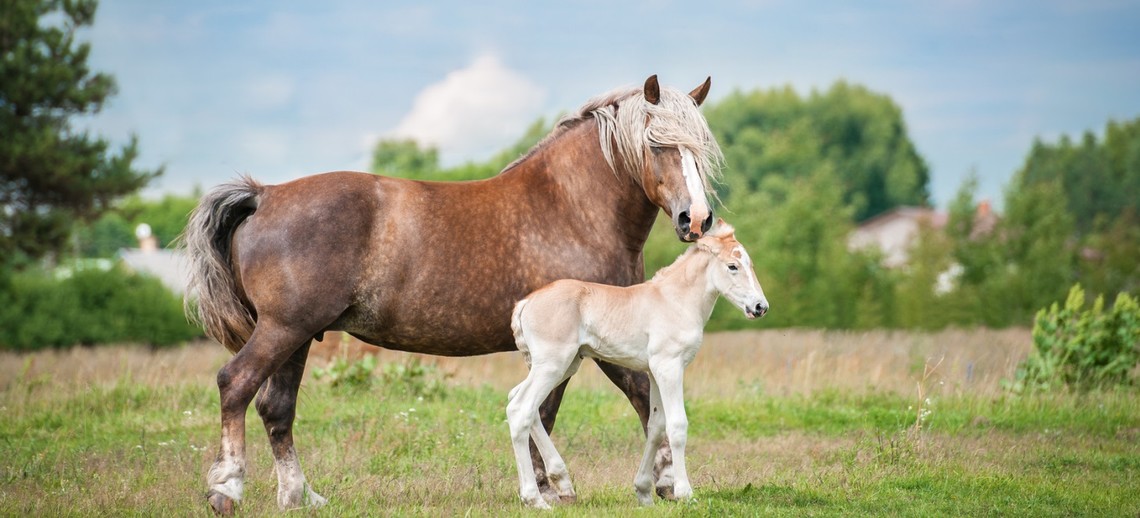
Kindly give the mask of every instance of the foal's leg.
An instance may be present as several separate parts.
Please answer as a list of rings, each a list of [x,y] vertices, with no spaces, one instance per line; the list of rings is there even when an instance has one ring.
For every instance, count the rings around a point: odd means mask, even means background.
[[[536,474],[540,473],[544,476],[539,481],[539,489],[544,498],[566,504],[576,502],[576,497],[566,464],[551,440],[544,423],[536,421],[531,427],[531,457],[535,467],[543,467],[535,470]],[[563,380],[554,390],[560,397],[569,380],[577,371],[582,360],[581,356],[575,356],[565,374]],[[546,401],[550,400],[549,396]]]
[[[665,439],[665,417],[661,407],[661,397],[658,387],[650,375],[650,414],[647,425],[647,437],[642,459],[634,481],[635,491],[640,504],[646,506],[653,505],[652,491],[654,484],[653,468],[657,453]]]
[[[597,360],[598,365],[606,375],[626,396],[638,414],[644,431],[648,431],[647,425],[650,414],[650,385],[649,376],[644,372],[634,370]],[[653,472],[656,482],[656,493],[664,499],[673,499],[674,466],[667,436],[655,454],[655,462]]]
[[[256,398],[256,408],[263,421],[272,449],[278,481],[277,501],[280,508],[285,510],[306,506],[319,507],[327,503],[326,499],[314,492],[307,483],[294,448],[292,430],[295,414],[298,391],[311,343],[306,342],[272,375],[263,384]]]
[[[207,480],[209,488],[207,498],[215,512],[227,515],[233,512],[235,503],[242,498],[245,469],[245,416],[248,406],[261,385],[298,348],[311,337],[312,333],[299,332],[263,318],[258,324],[249,340],[218,373],[217,380],[220,396],[222,437],[218,457],[208,473]]]
[[[531,431],[532,444],[539,450],[552,489],[555,493],[554,497],[560,503],[572,503],[576,501],[576,496],[568,470],[564,460],[560,455],[542,424],[536,421],[532,426]]]
[[[543,401],[539,408],[539,419],[548,435],[552,433],[560,405],[569,380],[567,379],[555,387],[552,391]],[[548,499],[561,499],[557,491],[551,485],[542,454],[533,440],[529,444],[536,482],[541,494]]]
[[[685,453],[688,422],[684,406],[683,387],[683,375],[684,365],[680,358],[672,358],[656,361],[651,357],[649,363],[653,378],[660,392],[662,409],[665,415],[666,433],[672,453],[673,467],[675,479],[674,486],[674,497],[679,500],[686,500],[692,498],[692,489],[687,474],[685,462]]]
[[[531,458],[529,442],[532,428],[539,426],[538,411],[541,402],[563,378],[571,359],[560,361],[556,358],[542,357],[537,348],[531,343],[532,363],[528,377],[510,392],[506,413],[519,476],[520,497],[526,505],[543,509],[549,508],[538,489],[534,474],[534,464]]]

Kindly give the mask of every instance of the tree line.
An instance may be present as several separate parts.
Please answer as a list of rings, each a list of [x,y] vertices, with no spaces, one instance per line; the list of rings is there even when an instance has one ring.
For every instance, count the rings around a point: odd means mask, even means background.
[[[724,152],[728,168],[718,191],[723,204],[719,209],[753,253],[761,279],[774,305],[765,327],[799,326],[838,329],[1029,325],[1036,310],[1064,298],[1070,286],[1079,282],[1090,296],[1137,291],[1140,278],[1140,119],[1109,122],[1102,133],[1034,142],[1005,192],[1000,217],[988,223],[978,221],[977,178],[967,178],[950,205],[945,226],[924,225],[909,252],[910,261],[900,267],[886,267],[880,251],[851,249],[847,239],[860,222],[899,207],[929,207],[929,169],[909,137],[901,109],[889,96],[843,81],[803,96],[790,87],[733,92],[703,109]],[[50,285],[51,266],[80,258],[113,257],[118,250],[135,246],[134,227],[145,222],[153,228],[162,246],[172,246],[200,192],[147,201],[136,193],[163,171],[136,168],[137,138],[115,151],[105,139],[74,129],[72,119],[96,114],[116,89],[113,77],[87,68],[90,47],[75,35],[94,21],[96,1],[14,0],[0,5],[0,146],[0,302],[0,324],[36,320],[19,313],[36,304],[12,302],[37,300],[49,311],[55,298],[29,294]],[[417,179],[466,180],[491,177],[549,133],[553,123],[539,118],[513,144],[489,159],[444,168],[436,149],[410,140],[382,140],[374,147],[373,173]],[[649,274],[670,263],[683,249],[662,218],[644,250]],[[70,303],[90,307],[111,296],[99,295],[118,282],[80,276]],[[747,323],[723,306],[714,315],[709,329],[741,328]]]

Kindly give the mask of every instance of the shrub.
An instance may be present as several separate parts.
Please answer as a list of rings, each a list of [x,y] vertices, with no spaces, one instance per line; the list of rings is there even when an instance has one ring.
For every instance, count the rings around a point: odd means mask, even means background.
[[[356,361],[350,361],[343,355],[338,357],[326,368],[315,367],[312,372],[315,380],[326,380],[331,387],[354,390],[366,390],[371,388],[374,378],[373,373],[377,365],[375,356],[367,355]]]
[[[1037,313],[1033,330],[1034,349],[1026,360],[1019,366],[1016,379],[1011,386],[1015,391],[1048,389],[1065,386],[1083,389],[1104,386],[1128,384],[1132,383],[1132,373],[1140,360],[1140,306],[1134,298],[1125,293],[1119,294],[1111,310],[1105,311],[1103,296],[1098,296],[1090,310],[1085,310],[1085,295],[1079,284],[1072,287],[1063,308],[1056,303]]]
[[[102,269],[78,269],[65,279],[57,279],[42,272],[27,272],[11,275],[0,287],[0,348],[25,350],[63,346],[131,342],[160,346],[179,343],[200,336],[202,332],[186,321],[182,311],[180,298],[168,290],[155,278],[132,273],[121,268]]]

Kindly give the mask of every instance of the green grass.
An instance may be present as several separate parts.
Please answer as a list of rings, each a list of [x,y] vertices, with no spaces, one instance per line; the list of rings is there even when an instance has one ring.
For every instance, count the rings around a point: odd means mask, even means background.
[[[774,515],[982,516],[1135,515],[1140,509],[1140,396],[1134,391],[1028,396],[957,396],[932,399],[922,432],[913,432],[916,401],[896,394],[820,390],[808,395],[777,396],[745,391],[731,397],[688,400],[690,419],[689,464],[697,501],[686,503],[659,502],[652,515]],[[207,516],[204,478],[218,444],[217,391],[208,384],[148,385],[126,377],[112,384],[70,388],[62,380],[19,378],[0,389],[0,515],[190,515]],[[308,479],[331,503],[314,515],[531,515],[517,502],[513,461],[504,420],[505,392],[485,386],[449,386],[425,399],[391,381],[361,391],[308,381],[302,392],[296,431],[297,445]],[[554,437],[567,460],[579,494],[578,504],[556,509],[554,515],[626,515],[637,510],[631,483],[643,439],[633,410],[615,390],[576,390],[571,384]],[[276,513],[272,461],[259,419],[251,409],[247,418],[249,469],[241,515]]]

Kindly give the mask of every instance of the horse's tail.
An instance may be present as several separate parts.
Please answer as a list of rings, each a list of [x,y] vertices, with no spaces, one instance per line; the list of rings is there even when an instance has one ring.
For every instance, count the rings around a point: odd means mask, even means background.
[[[257,209],[263,186],[247,175],[218,186],[205,195],[190,215],[188,224],[181,238],[189,263],[189,282],[184,301],[184,308],[189,319],[202,325],[207,335],[221,343],[233,353],[239,351],[252,334],[255,324],[255,317],[250,307],[245,303],[236,283],[231,258],[231,240],[235,228]]]

